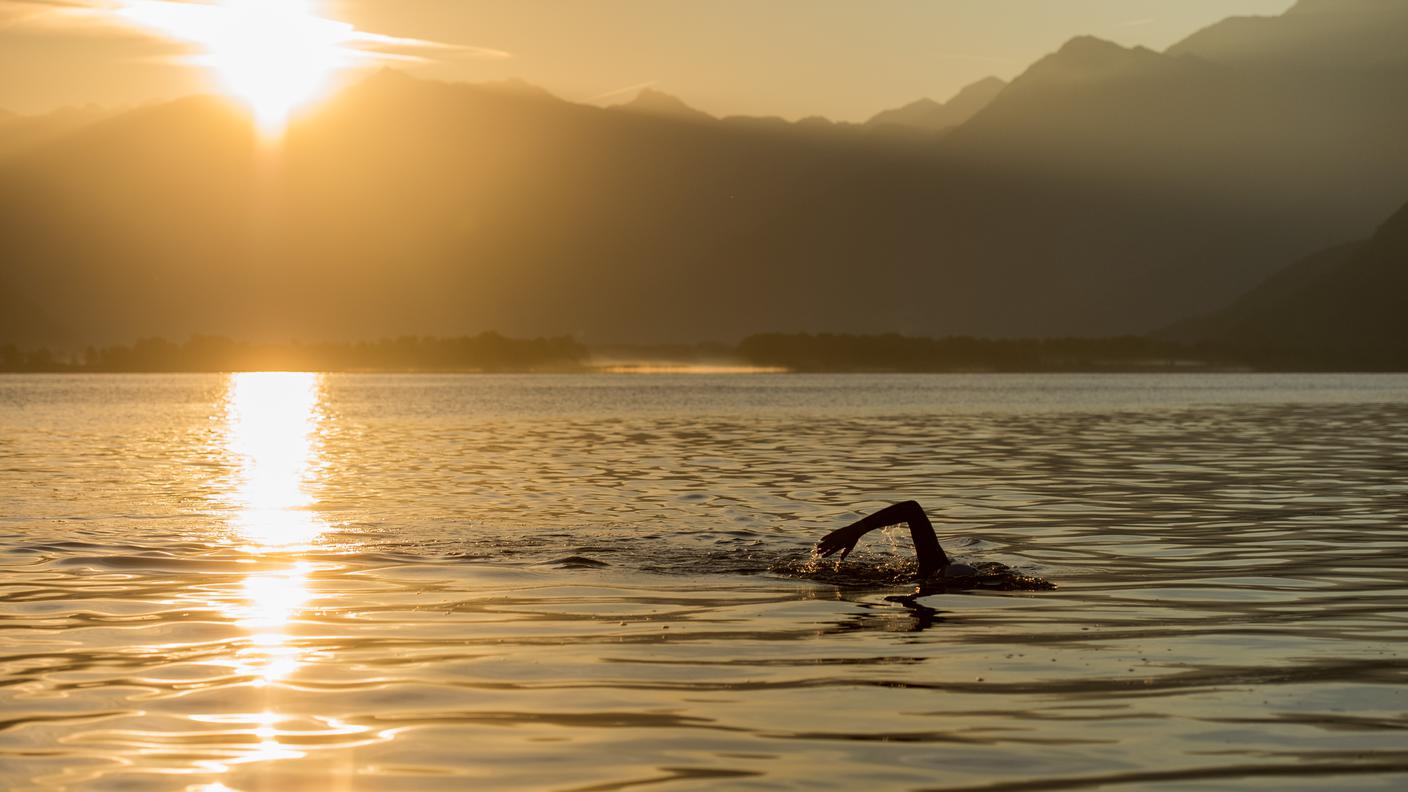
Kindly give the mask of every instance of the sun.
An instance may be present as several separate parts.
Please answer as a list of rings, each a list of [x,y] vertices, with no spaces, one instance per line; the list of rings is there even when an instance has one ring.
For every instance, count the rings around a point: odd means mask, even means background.
[[[303,0],[223,0],[200,3],[163,0],[138,0],[124,4],[118,13],[128,21],[196,46],[200,51],[191,61],[211,70],[225,92],[248,105],[259,127],[267,133],[280,132],[293,112],[326,92],[336,74],[359,63],[364,54],[354,47],[360,33],[352,25],[319,15],[314,3]]]

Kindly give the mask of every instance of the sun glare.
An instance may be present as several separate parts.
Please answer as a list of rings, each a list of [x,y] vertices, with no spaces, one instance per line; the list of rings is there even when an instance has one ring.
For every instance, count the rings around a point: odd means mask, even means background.
[[[290,549],[306,545],[323,532],[325,526],[311,508],[316,501],[306,488],[314,477],[317,455],[314,440],[321,418],[318,375],[303,373],[242,373],[232,375],[227,400],[227,436],[224,444],[240,466],[239,483],[229,498],[237,510],[232,523],[239,533],[256,547]]]
[[[128,21],[197,46],[202,51],[192,61],[210,70],[227,93],[248,105],[261,130],[272,135],[283,129],[293,111],[326,93],[336,73],[351,67],[365,56],[353,46],[359,33],[352,25],[320,16],[314,3],[304,0],[222,0],[210,3],[171,2],[167,0],[136,0],[125,5],[118,13]]]

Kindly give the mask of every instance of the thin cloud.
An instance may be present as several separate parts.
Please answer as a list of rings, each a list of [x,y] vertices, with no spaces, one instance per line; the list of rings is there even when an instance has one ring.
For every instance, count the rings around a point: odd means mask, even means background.
[[[1020,65],[1020,61],[1010,58],[963,53],[941,53],[937,57],[941,59],[948,60],[971,61],[1007,65]]]
[[[32,13],[49,9],[91,8],[98,4],[92,1],[86,2],[82,0],[0,0],[0,13],[8,14],[13,13]]]
[[[29,30],[45,31],[60,30],[75,33],[85,32],[103,26],[94,16],[111,4],[89,0],[0,0],[0,28],[22,31]]]
[[[1119,29],[1145,26],[1153,24],[1159,21],[1155,18],[1141,18],[1128,20],[1114,24],[1114,27]]]
[[[638,92],[647,88],[653,87],[659,83],[659,80],[651,80],[651,81],[630,85],[605,92],[584,100],[589,103],[594,103],[622,95]]]
[[[449,43],[424,39],[401,37],[354,29],[346,36],[349,42],[359,45],[364,49],[390,55],[398,53],[403,57],[418,60],[435,60],[453,58],[500,60],[512,58],[512,53],[494,48]],[[417,52],[426,53],[422,55],[412,54]]]

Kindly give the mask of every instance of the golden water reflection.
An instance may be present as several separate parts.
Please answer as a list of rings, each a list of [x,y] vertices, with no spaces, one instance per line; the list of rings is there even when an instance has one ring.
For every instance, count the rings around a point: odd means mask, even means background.
[[[237,463],[238,476],[226,499],[234,509],[230,524],[254,558],[248,560],[254,568],[244,579],[243,597],[226,610],[228,616],[251,634],[250,644],[234,658],[236,670],[268,683],[294,672],[299,664],[299,651],[289,642],[288,627],[310,598],[308,579],[312,566],[295,555],[308,547],[327,527],[312,508],[316,501],[310,492],[318,467],[317,435],[323,419],[320,375],[307,373],[262,372],[231,374],[226,402],[225,452]]]
[[[236,654],[231,664],[235,673],[256,678],[255,684],[261,686],[285,677],[296,671],[300,664],[302,652],[293,642],[289,633],[290,624],[310,599],[308,583],[309,564],[296,561],[291,568],[251,573],[244,580],[243,600],[227,611],[227,615],[250,634],[249,644]]]
[[[224,411],[223,451],[236,473],[220,498],[230,510],[229,525],[245,553],[250,567],[240,590],[221,605],[222,614],[248,633],[248,637],[223,664],[257,690],[263,689],[262,708],[252,711],[213,713],[192,716],[195,720],[234,729],[255,737],[253,744],[221,763],[226,770],[232,765],[300,758],[305,752],[280,740],[289,717],[279,713],[273,684],[296,673],[303,662],[305,651],[293,633],[311,598],[310,578],[320,567],[302,557],[328,527],[315,511],[316,499],[312,492],[319,473],[319,433],[324,417],[320,375],[308,373],[232,373],[229,382]]]
[[[238,482],[226,499],[236,509],[232,524],[239,536],[260,548],[292,550],[312,543],[327,527],[311,509],[316,501],[309,491],[317,471],[317,434],[323,420],[320,375],[307,373],[262,372],[232,374],[226,404],[225,451],[239,463]]]

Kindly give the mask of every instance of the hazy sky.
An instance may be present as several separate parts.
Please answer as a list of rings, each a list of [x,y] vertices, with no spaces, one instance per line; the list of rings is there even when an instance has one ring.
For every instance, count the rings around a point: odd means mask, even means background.
[[[521,77],[568,99],[614,103],[628,99],[639,86],[654,85],[714,114],[820,115],[855,121],[924,96],[945,99],[964,85],[988,75],[1010,78],[1075,35],[1092,34],[1124,44],[1160,49],[1228,15],[1277,15],[1293,4],[1292,0],[332,0],[320,4],[324,15],[348,22],[362,31],[437,44],[396,51],[420,59],[401,63],[413,75],[471,81]],[[75,5],[113,9],[125,0],[0,0],[0,108],[32,113],[70,104],[128,104],[211,89],[203,71],[172,59],[185,50],[155,35],[114,24],[100,12],[75,14],[58,7]]]

